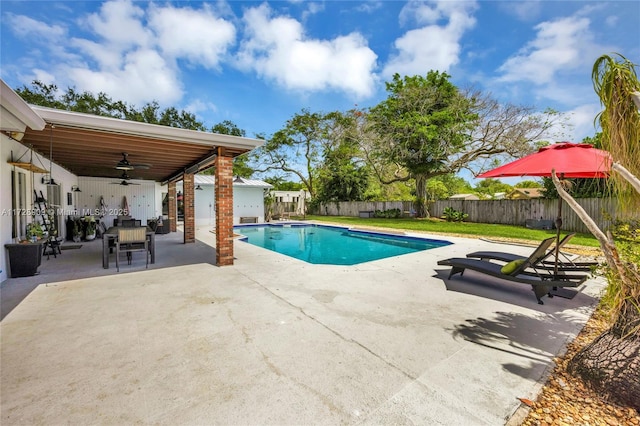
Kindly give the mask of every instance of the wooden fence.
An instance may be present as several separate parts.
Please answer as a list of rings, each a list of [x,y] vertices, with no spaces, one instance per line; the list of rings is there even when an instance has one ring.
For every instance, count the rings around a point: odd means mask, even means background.
[[[377,202],[345,202],[320,204],[318,214],[329,216],[347,216],[358,217],[361,212],[374,212],[377,210],[383,211],[387,210],[398,209],[406,216],[410,216],[415,209],[414,209],[412,201],[381,201]]]
[[[528,220],[546,220],[555,221],[558,213],[558,200],[544,199],[533,199],[529,200],[440,200],[429,204],[428,208],[431,215],[439,218],[447,206],[468,214],[467,222],[504,224],[524,226]],[[360,212],[380,210],[400,209],[404,216],[411,216],[415,209],[411,201],[388,201],[384,202],[346,202],[322,204],[317,214],[331,216],[349,216],[356,217],[360,216]],[[615,201],[610,198],[590,198],[576,200],[595,221],[601,229],[605,230],[609,228],[612,218],[616,218]],[[568,231],[588,233],[587,228],[572,210],[563,202],[562,218],[563,224],[562,228]]]

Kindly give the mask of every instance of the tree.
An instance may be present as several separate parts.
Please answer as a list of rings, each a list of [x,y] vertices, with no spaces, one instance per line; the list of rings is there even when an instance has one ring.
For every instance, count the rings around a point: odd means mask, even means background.
[[[273,177],[268,177],[263,180],[272,185],[274,190],[289,191],[300,191],[303,187],[302,183],[296,182],[286,181],[280,176],[271,176]]]
[[[365,199],[368,186],[369,171],[366,165],[360,164],[354,160],[357,154],[358,146],[350,141],[346,140],[335,148],[326,151],[324,157],[324,161],[318,173],[316,202],[324,203],[332,201],[336,202],[343,201],[361,201]]]
[[[248,153],[237,156],[233,158],[233,175],[245,178],[251,178],[255,170],[249,164],[250,159]],[[225,120],[219,123],[218,123],[211,128],[211,132],[215,133],[241,137],[245,137],[246,133],[244,129],[240,129],[236,124],[229,120]],[[212,168],[201,172],[204,174],[214,174],[214,169]]]
[[[526,180],[519,182],[514,185],[514,188],[538,188],[542,187],[542,183],[532,180]]]
[[[399,74],[394,74],[392,82],[386,83],[388,98],[372,108],[368,116],[378,137],[374,141],[370,158],[383,159],[398,166],[392,179],[386,180],[380,173],[379,176],[384,183],[413,179],[416,183],[416,205],[418,217],[425,217],[427,213],[425,203],[427,196],[426,184],[429,177],[447,173],[445,163],[451,153],[460,151],[468,141],[469,131],[469,124],[474,118],[469,102],[449,80],[450,75],[431,70],[426,77],[416,76],[401,78]]]
[[[488,95],[472,90],[461,91],[449,82],[449,74],[430,71],[426,78],[417,76],[401,78],[397,74],[391,83],[387,83],[388,98],[373,108],[365,116],[371,124],[364,123],[360,127],[365,155],[379,179],[384,182],[416,180],[417,215],[422,217],[428,214],[423,204],[426,194],[425,180],[440,175],[455,174],[464,168],[471,170],[477,167],[479,161],[505,156],[519,157],[534,150],[536,142],[548,134],[561,115],[550,109],[541,114],[532,108],[508,104],[502,105]],[[390,177],[386,169],[391,163],[395,168]]]
[[[426,186],[427,192],[427,196],[426,201],[432,202],[441,199],[446,199],[451,195],[448,190],[446,185],[440,180],[436,179],[428,179]]]
[[[571,373],[579,376],[595,390],[616,402],[640,409],[640,269],[640,223],[625,224],[626,234],[631,236],[630,250],[619,252],[615,241],[602,232],[586,213],[562,187],[558,178],[554,175],[553,180],[560,195],[578,215],[598,240],[605,256],[609,269],[608,297],[611,302],[612,326],[576,355],[570,362],[568,368]],[[638,205],[640,199],[640,166],[637,161],[640,156],[640,122],[639,105],[634,105],[633,96],[640,95],[640,84],[633,64],[621,55],[619,61],[608,55],[603,55],[595,61],[592,75],[594,86],[604,108],[598,117],[602,132],[602,144],[604,149],[609,151],[614,161],[610,179],[616,182],[617,193],[626,205]]]
[[[22,97],[27,103],[59,109],[110,117],[186,129],[205,131],[205,125],[197,120],[194,114],[171,107],[161,110],[157,102],[146,103],[140,110],[121,101],[115,101],[105,93],[101,92],[96,95],[89,92],[79,92],[74,88],[67,88],[66,92],[61,93],[55,84],[47,85],[35,79],[31,89],[25,86],[16,89],[16,93]]]
[[[437,180],[442,182],[446,186],[448,193],[448,197],[456,194],[467,193],[472,193],[473,189],[472,185],[463,178],[459,176],[452,174],[447,174],[435,177],[429,180]]]
[[[484,198],[492,198],[496,195],[494,194],[502,192],[505,193],[511,192],[513,188],[511,185],[504,183],[497,179],[488,178],[490,179],[484,179],[480,181],[476,185],[475,192],[479,194]]]
[[[563,184],[568,193],[575,198],[601,198],[610,195],[608,187],[608,179],[604,178],[575,178],[571,179],[564,179]],[[542,177],[542,187],[545,189],[543,197],[549,199],[558,199],[559,196],[552,179],[548,177]],[[598,132],[594,137],[587,137],[583,138],[582,143],[586,143],[592,145],[597,148],[602,149],[602,133]]]
[[[345,139],[350,126],[350,118],[339,112],[323,113],[313,113],[308,110],[304,109],[286,122],[284,128],[278,131],[261,147],[254,151],[251,158],[257,172],[279,171],[296,176],[307,189],[314,199],[317,192],[316,179],[317,175],[316,170],[321,169],[326,153]]]

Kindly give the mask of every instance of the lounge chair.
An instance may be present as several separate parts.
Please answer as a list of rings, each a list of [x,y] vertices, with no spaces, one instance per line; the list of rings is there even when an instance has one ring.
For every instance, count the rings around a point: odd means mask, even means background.
[[[465,270],[469,269],[509,281],[524,284],[531,285],[533,291],[539,304],[543,304],[541,297],[547,294],[551,297],[550,290],[555,287],[576,287],[587,279],[587,275],[569,275],[562,271],[560,276],[554,277],[552,271],[545,270],[541,271],[535,268],[547,255],[547,251],[552,244],[555,238],[553,237],[544,240],[528,258],[519,259],[504,265],[485,260],[470,258],[452,258],[439,261],[438,265],[452,266],[448,279],[459,272],[462,276]]]
[[[496,260],[506,262],[510,262],[522,259],[526,259],[526,257],[512,253],[491,251],[479,251],[465,255],[470,258],[477,258],[483,260]],[[599,262],[575,262],[564,253],[559,251],[560,255],[564,257],[564,260],[559,260],[558,266],[559,270],[565,271],[578,272],[582,271],[586,272],[590,271],[592,267],[597,266]],[[545,269],[553,269],[555,265],[555,247],[548,251],[541,261],[535,267]],[[561,239],[558,245],[559,250],[576,234],[571,232]]]

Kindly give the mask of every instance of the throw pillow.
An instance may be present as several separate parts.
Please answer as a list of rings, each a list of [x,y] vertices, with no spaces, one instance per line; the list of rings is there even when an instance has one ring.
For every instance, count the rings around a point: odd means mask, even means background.
[[[509,275],[513,274],[525,261],[527,259],[519,259],[510,262],[505,265],[501,268],[501,272],[504,274]]]

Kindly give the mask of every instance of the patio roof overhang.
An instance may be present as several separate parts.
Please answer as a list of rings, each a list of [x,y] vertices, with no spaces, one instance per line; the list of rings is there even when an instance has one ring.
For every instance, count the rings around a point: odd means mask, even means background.
[[[123,171],[114,168],[127,152],[130,164],[149,164],[149,169],[137,168],[127,172],[131,178],[151,180],[164,183],[181,179],[184,172],[193,173],[211,167],[220,149],[224,150],[226,156],[236,156],[249,151],[263,144],[262,140],[176,128],[42,107],[30,106],[47,124],[43,130],[26,129],[22,143],[33,148],[48,159],[51,151],[52,161],[62,166],[78,176],[87,176],[113,178],[119,178]]]

